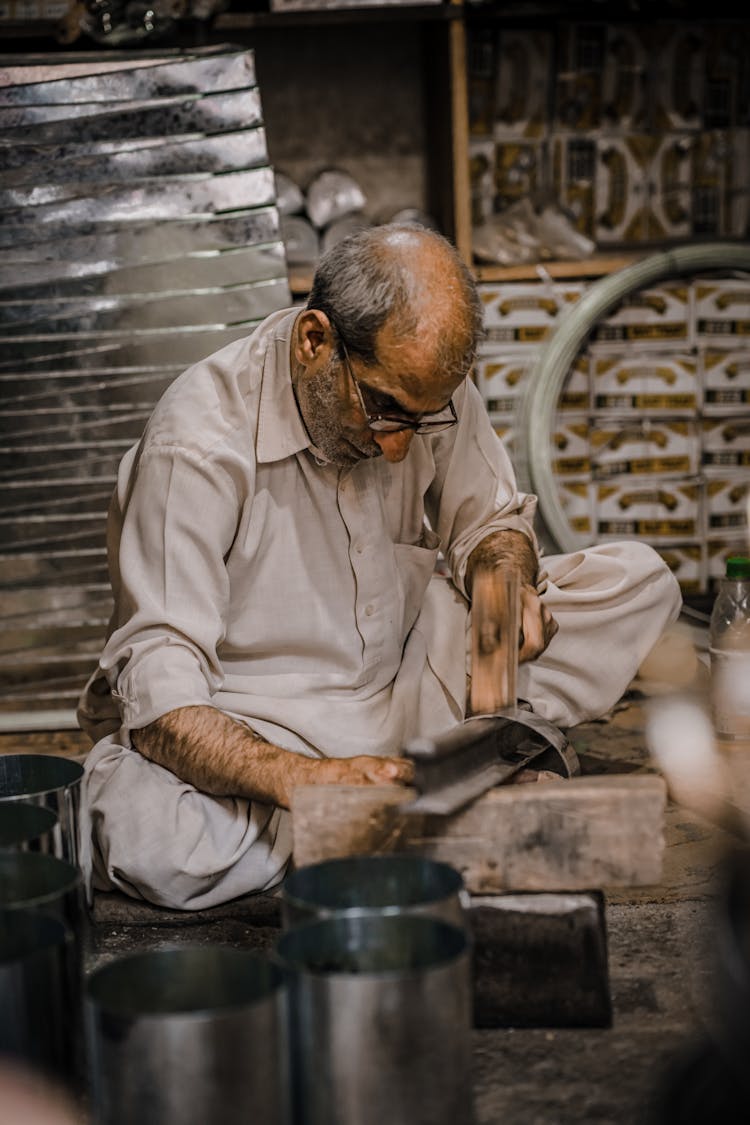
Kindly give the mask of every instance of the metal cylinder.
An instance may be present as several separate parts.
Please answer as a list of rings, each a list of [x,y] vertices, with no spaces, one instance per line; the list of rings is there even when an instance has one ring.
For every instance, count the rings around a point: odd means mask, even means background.
[[[57,817],[53,810],[39,805],[7,801],[0,804],[0,849],[8,849],[49,853],[54,850],[55,843],[53,835],[58,822]]]
[[[432,916],[460,927],[465,926],[466,893],[460,873],[449,865],[423,856],[398,855],[358,856],[331,859],[297,869],[286,877],[280,892],[282,923],[285,929],[309,921],[360,910],[373,910],[386,915],[411,914]]]
[[[15,911],[54,919],[62,924],[67,937],[64,953],[63,997],[65,1008],[65,1052],[62,1076],[70,1088],[79,1089],[83,1082],[85,1068],[82,1000],[84,951],[88,941],[89,918],[81,874],[78,868],[56,856],[30,852],[8,850],[0,852],[0,908],[7,912]],[[51,1001],[57,1003],[57,993]]]
[[[68,1082],[71,1074],[71,1045],[69,1027],[69,931],[61,920],[35,911],[0,909],[0,1052],[24,1061],[56,1081]]]
[[[356,913],[315,921],[289,930],[279,938],[273,954],[286,973],[289,991],[289,1034],[295,1125],[461,1125],[473,1122],[470,1076],[471,996],[469,939],[465,930],[433,918],[410,915],[388,916],[376,913]]]
[[[49,808],[55,813],[58,820],[53,832],[54,855],[75,865],[79,863],[79,818],[81,782],[84,768],[78,762],[56,755],[0,755],[0,802],[18,802],[40,805]]]
[[[194,1125],[220,1122],[224,1125],[287,1125],[288,1082],[283,1041],[284,991],[281,971],[271,961],[249,951],[210,945],[159,950],[120,958],[91,973],[85,988],[85,1014],[92,1108],[96,1125],[162,1125],[166,1122]]]

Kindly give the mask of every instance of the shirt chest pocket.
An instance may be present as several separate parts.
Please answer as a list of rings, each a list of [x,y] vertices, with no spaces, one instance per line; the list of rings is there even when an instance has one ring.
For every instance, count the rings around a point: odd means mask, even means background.
[[[407,634],[414,624],[419,614],[427,587],[435,569],[441,541],[431,529],[425,528],[418,544],[394,544],[393,548],[401,604],[403,635]]]

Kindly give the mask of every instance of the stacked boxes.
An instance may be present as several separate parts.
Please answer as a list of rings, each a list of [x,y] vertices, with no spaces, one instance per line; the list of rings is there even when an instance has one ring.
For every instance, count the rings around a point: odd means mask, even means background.
[[[498,27],[494,22],[471,24],[469,60],[471,163],[474,221],[478,224],[523,198],[556,202],[571,217],[577,229],[603,249],[678,241],[695,236],[744,238],[749,222],[750,124],[746,91],[750,84],[750,25],[745,21],[711,24],[694,21],[647,23],[562,22],[553,30]]]
[[[644,539],[663,555],[687,594],[713,593],[729,554],[748,550],[747,504],[750,487],[750,280],[697,278],[647,288],[632,294],[593,327],[559,394],[549,452],[559,500],[575,540],[585,544],[623,538]],[[567,308],[581,297],[585,286],[538,283],[480,285],[485,308],[485,335],[476,378],[497,433],[518,445],[526,436],[517,430],[521,400],[529,391],[541,350]]]

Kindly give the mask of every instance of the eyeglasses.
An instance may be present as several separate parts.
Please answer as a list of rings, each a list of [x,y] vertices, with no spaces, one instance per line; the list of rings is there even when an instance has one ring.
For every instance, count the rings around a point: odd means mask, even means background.
[[[435,433],[449,428],[457,423],[458,419],[452,400],[442,410],[431,413],[410,413],[396,409],[384,409],[378,405],[376,393],[372,391],[365,385],[361,385],[354,374],[347,350],[339,334],[339,341],[348,374],[356,391],[362,411],[370,429],[377,432],[397,432],[408,428],[419,434]]]

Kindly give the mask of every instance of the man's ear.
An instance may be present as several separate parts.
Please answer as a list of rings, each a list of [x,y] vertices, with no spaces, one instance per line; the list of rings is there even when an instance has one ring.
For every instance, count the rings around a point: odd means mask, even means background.
[[[298,363],[308,366],[321,360],[327,361],[331,350],[334,346],[334,333],[329,319],[325,313],[319,310],[304,310],[298,318],[296,323],[293,353]]]

